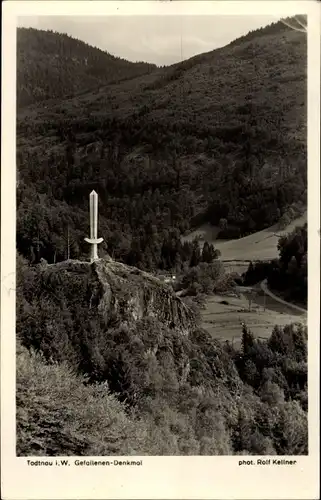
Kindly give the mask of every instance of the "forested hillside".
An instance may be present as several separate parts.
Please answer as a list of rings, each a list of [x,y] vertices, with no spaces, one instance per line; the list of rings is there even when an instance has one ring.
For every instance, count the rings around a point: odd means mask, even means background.
[[[266,227],[277,221],[297,201],[306,202],[306,35],[278,23],[234,42],[228,46],[127,81],[107,86],[74,98],[54,100],[20,111],[17,124],[18,210],[17,242],[19,251],[32,262],[44,257],[50,262],[83,256],[88,249],[82,239],[88,230],[88,195],[93,188],[98,192],[100,203],[99,236],[103,237],[110,253],[117,259],[147,269],[179,267],[190,259],[192,250],[183,247],[179,236],[194,224],[205,221],[217,224],[223,217],[227,222],[227,236],[238,237]]]
[[[17,455],[23,455],[247,455],[304,455],[308,453],[307,400],[307,330],[301,324],[274,328],[268,341],[260,341],[243,325],[242,348],[237,350],[228,342],[222,344],[201,328],[190,308],[155,277],[110,260],[101,260],[93,264],[74,261],[52,265],[29,266],[19,256],[17,270]]]
[[[29,28],[17,28],[17,102],[19,107],[51,98],[63,98],[76,95],[84,91],[97,88],[101,85],[114,83],[148,73],[157,67],[143,62],[133,63],[110,54],[67,35],[51,31],[46,31]]]

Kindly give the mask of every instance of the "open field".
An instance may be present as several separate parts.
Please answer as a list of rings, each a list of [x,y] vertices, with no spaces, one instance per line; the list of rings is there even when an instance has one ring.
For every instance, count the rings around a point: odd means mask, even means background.
[[[279,236],[292,231],[296,226],[304,224],[307,220],[307,212],[300,217],[301,218],[296,219],[288,226],[284,230],[280,231],[276,225],[243,238],[223,242],[217,241],[214,246],[221,251],[221,260],[263,260],[271,260],[278,257],[278,252],[277,247]]]
[[[267,295],[264,297],[263,291],[260,291],[254,295],[250,311],[247,292],[241,293],[239,297],[221,296],[215,295],[208,298],[205,309],[202,313],[203,322],[202,326],[214,337],[223,341],[228,340],[234,343],[236,346],[240,344],[242,333],[242,322],[245,322],[248,327],[257,338],[268,338],[275,324],[284,325],[297,322],[306,323],[307,315],[290,308]],[[228,303],[223,305],[222,301]]]
[[[227,260],[223,260],[223,264],[226,272],[231,274],[232,273],[237,273],[241,275],[247,271],[249,266],[250,260],[231,261]]]
[[[218,233],[218,228],[209,224],[204,224],[183,239],[191,241],[197,236],[199,236],[201,245],[206,240],[215,245],[215,247],[221,251],[221,260],[226,261],[240,261],[271,260],[278,257],[278,252],[277,247],[279,236],[292,231],[296,226],[304,224],[308,220],[306,211],[300,218],[294,220],[283,230],[279,230],[277,224],[266,229],[247,236],[243,238],[226,241],[227,240],[215,240]],[[233,263],[237,266],[237,262]]]
[[[203,327],[217,339],[233,341],[234,345],[239,345],[242,334],[242,321],[246,324],[257,338],[268,338],[275,324],[283,326],[290,323],[299,322],[306,323],[307,314],[294,308],[278,299],[271,294],[264,293],[260,286],[256,286],[258,292],[253,296],[250,310],[248,300],[250,289],[243,288],[238,297],[221,296],[215,295],[208,298],[205,308],[202,312]],[[240,274],[246,272],[250,261],[265,260],[271,260],[278,257],[277,243],[280,236],[290,232],[297,226],[303,225],[307,220],[307,212],[300,217],[294,220],[282,231],[275,225],[246,237],[227,241],[217,240],[218,228],[205,223],[183,239],[191,241],[198,235],[201,244],[206,240],[214,244],[221,253],[221,259],[227,272],[236,272]]]

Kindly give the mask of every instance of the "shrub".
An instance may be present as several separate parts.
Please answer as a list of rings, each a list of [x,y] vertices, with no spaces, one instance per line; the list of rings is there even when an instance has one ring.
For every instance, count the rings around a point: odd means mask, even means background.
[[[223,264],[219,261],[215,261],[211,263],[200,263],[199,265],[187,270],[181,280],[180,284],[181,288],[188,289],[190,295],[196,295],[200,293],[208,294],[212,293],[216,284],[217,284],[224,274],[224,269]]]
[[[144,451],[144,434],[146,430],[137,419],[130,419],[126,412],[126,408],[110,393],[106,384],[96,385],[84,385],[86,379],[77,375],[67,364],[46,364],[40,354],[29,353],[26,349],[18,346],[17,357],[17,452],[18,456],[35,455],[130,455],[139,454]]]

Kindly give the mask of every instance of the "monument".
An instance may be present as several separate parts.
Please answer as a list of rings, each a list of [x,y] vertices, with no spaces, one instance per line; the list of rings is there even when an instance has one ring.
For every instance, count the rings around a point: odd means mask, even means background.
[[[97,238],[98,224],[98,195],[94,190],[90,193],[89,198],[90,220],[90,238],[85,238],[85,241],[89,243],[91,246],[90,261],[92,262],[98,259],[98,254],[97,245],[103,241],[103,238]]]

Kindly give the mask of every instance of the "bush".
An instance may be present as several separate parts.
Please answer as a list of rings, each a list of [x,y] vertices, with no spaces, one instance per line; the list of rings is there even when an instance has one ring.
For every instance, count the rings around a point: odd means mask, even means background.
[[[239,239],[241,236],[241,229],[236,227],[226,227],[225,229],[221,229],[217,236],[217,239]]]
[[[209,294],[213,292],[215,286],[224,274],[224,269],[223,264],[219,261],[215,261],[209,264],[204,262],[190,269],[188,269],[180,281],[180,287],[188,290],[190,295],[196,295],[200,293]]]
[[[85,385],[86,379],[77,375],[67,364],[46,364],[41,355],[29,352],[18,345],[17,362],[17,452],[18,456],[37,455],[138,455],[144,452],[144,442],[146,430],[137,419],[130,419],[126,412],[126,408],[109,392],[107,384],[95,385]]]

